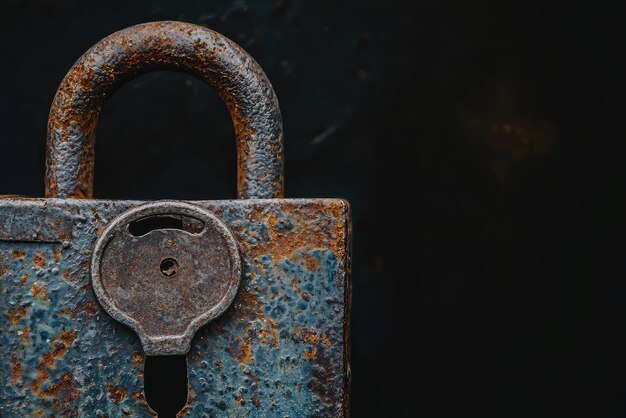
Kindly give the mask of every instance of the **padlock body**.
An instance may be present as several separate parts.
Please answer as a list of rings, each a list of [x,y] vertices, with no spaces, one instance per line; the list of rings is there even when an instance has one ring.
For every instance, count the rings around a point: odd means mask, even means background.
[[[350,216],[347,202],[337,199],[238,200],[189,202],[214,212],[232,231],[240,246],[243,276],[236,298],[224,314],[197,332],[188,355],[189,400],[180,416],[341,416],[347,415],[349,380],[349,304]],[[154,416],[143,395],[143,355],[138,335],[110,317],[99,304],[91,286],[90,261],[95,242],[108,223],[118,215],[146,202],[56,199],[0,199],[0,330],[0,417],[45,416]]]

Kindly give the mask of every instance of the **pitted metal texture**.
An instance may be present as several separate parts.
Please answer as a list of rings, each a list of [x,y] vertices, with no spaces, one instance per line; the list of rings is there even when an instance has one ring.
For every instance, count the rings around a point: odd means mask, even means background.
[[[75,63],[63,80],[53,101],[48,124],[46,196],[64,198],[92,198],[95,133],[100,112],[106,100],[120,84],[129,79],[144,73],[157,70],[178,70],[195,75],[215,88],[229,110],[235,129],[238,153],[238,198],[275,198],[283,196],[283,155],[282,122],[278,102],[271,84],[259,65],[242,49],[224,36],[201,26],[181,22],[165,21],[137,25],[112,34],[96,44]]]
[[[198,206],[176,201],[160,201],[133,208],[117,217],[109,224],[96,243],[91,262],[92,285],[100,303],[112,317],[134,330],[139,335],[145,355],[165,355],[184,354],[189,351],[191,340],[199,328],[220,315],[230,306],[237,292],[241,278],[241,261],[237,242],[229,228],[211,212]],[[181,228],[176,228],[169,225],[155,227],[142,233],[133,233],[130,227],[136,223],[161,219],[180,220]],[[186,223],[196,228],[182,228],[183,218],[195,221]]]

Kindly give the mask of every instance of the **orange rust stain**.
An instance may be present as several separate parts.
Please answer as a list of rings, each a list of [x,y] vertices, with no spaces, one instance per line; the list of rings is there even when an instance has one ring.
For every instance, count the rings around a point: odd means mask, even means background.
[[[74,283],[79,281],[78,279],[71,277],[69,270],[64,270],[62,274],[62,277],[66,280]]]
[[[319,336],[314,328],[309,328],[309,329],[305,331],[305,335],[303,339],[306,342],[317,345],[319,341]]]
[[[21,306],[17,306],[14,310],[14,312],[11,316],[11,323],[15,325],[19,324],[20,320],[26,316],[27,308]]]
[[[110,396],[115,402],[119,404],[120,403],[125,399],[126,395],[126,391],[123,389],[112,386],[111,384],[107,384],[107,390]]]
[[[11,357],[11,374],[12,380],[14,385],[16,385],[21,378],[22,374],[22,366],[20,361],[15,357]]]
[[[69,398],[74,398],[75,392],[72,374],[68,373],[63,374],[63,383],[55,385],[51,388],[41,392],[41,387],[46,380],[50,379],[50,374],[47,369],[54,369],[57,360],[65,354],[69,346],[73,343],[76,338],[77,332],[73,330],[63,330],[54,341],[54,350],[45,353],[41,356],[41,360],[37,368],[37,377],[30,385],[32,391],[36,393],[40,393],[47,396],[52,396],[57,394],[60,389],[68,393]]]
[[[322,337],[322,343],[323,347],[327,349],[331,347],[332,345],[332,343],[328,336],[327,332],[325,332]]]
[[[20,341],[23,343],[27,344],[30,343],[30,331],[28,327],[24,327],[21,331],[18,332]]]
[[[59,334],[58,340],[62,341],[66,346],[70,346],[75,340],[77,336],[77,332],[74,330],[63,330],[60,335]]]
[[[246,289],[242,287],[233,305],[233,313],[236,317],[244,319],[253,320],[257,318],[257,313],[261,312],[261,307],[256,295],[250,292]]]
[[[62,315],[75,317],[81,312],[85,312],[89,317],[93,317],[96,313],[96,309],[95,302],[92,301],[80,302],[73,308],[66,308],[58,312]]]
[[[72,385],[73,387],[73,378],[71,374],[72,373],[66,372],[61,377],[61,382],[54,385],[50,388],[41,392],[45,395],[51,396],[56,395],[57,395],[62,388],[63,386]]]
[[[135,367],[139,366],[143,362],[143,358],[140,352],[138,351],[134,351],[132,354],[132,366]]]
[[[295,221],[292,225],[292,230],[286,231],[276,228],[279,218],[273,213],[267,214],[259,211],[252,214],[252,217],[261,222],[266,222],[269,226],[270,240],[259,244],[250,244],[243,240],[243,245],[247,247],[246,251],[255,259],[265,254],[272,254],[276,266],[282,260],[288,258],[295,251],[306,248],[317,248],[324,247],[328,248],[341,260],[345,259],[347,234],[345,223],[347,209],[344,202],[337,204],[325,202],[314,202],[302,207],[286,207],[285,209],[294,215]],[[310,220],[308,214],[315,214],[319,217],[313,221]],[[315,263],[308,260],[311,266],[315,268]]]
[[[235,399],[235,401],[242,405],[245,405],[245,401],[243,397],[244,396],[238,395],[237,395]]]
[[[59,411],[59,416],[73,416],[75,409],[74,402],[80,397],[72,374],[66,371],[61,377],[61,381],[53,385],[49,388],[40,392],[41,397],[46,397],[53,398],[53,402],[55,409]]]
[[[21,276],[20,284],[22,285],[22,286],[26,284],[28,277],[29,277],[28,274],[24,273]]]
[[[53,252],[54,260],[55,264],[58,264],[60,262],[61,256],[61,251],[57,248],[53,248]]]
[[[319,342],[319,336],[314,328],[310,328],[304,331],[303,341],[312,345],[313,347],[304,351],[304,357],[308,359],[313,360],[317,359],[317,346]]]
[[[84,306],[84,310],[88,315],[89,317],[93,317],[96,313],[96,309],[95,302],[91,301],[87,301]]]
[[[56,179],[47,176],[46,195],[54,196],[58,195],[58,185]]]
[[[46,267],[46,254],[42,252],[38,252],[37,254],[36,252],[33,258],[33,264],[38,267],[42,269]]]
[[[0,276],[2,276],[6,274],[7,273],[7,269],[3,266],[0,266]]]
[[[256,295],[242,288],[233,306],[233,315],[239,318],[248,320],[248,324],[242,333],[235,338],[242,341],[236,348],[234,344],[231,345],[231,353],[237,360],[244,364],[253,358],[251,351],[252,344],[256,338],[259,344],[270,344],[272,348],[279,349],[278,325],[264,314],[261,305]]]
[[[304,257],[306,268],[310,271],[314,271],[320,268],[320,261],[314,257],[307,254],[305,254]]]
[[[36,282],[32,284],[31,289],[31,293],[33,297],[33,298],[38,299],[45,301],[47,298],[47,286],[44,284],[40,284]]]
[[[317,358],[317,350],[318,349],[314,348],[310,350],[305,350],[303,354],[305,358],[309,359],[310,360],[316,360]]]
[[[238,352],[235,354],[235,358],[240,362],[245,364],[246,363],[253,358],[251,353],[251,349],[253,338],[247,338],[240,344],[238,348]]]
[[[25,257],[25,252],[21,250],[17,249],[12,252],[12,257],[16,259],[21,259]]]
[[[270,319],[266,319],[267,325],[259,330],[257,334],[258,334],[259,338],[259,343],[266,344],[271,338],[271,347],[275,349],[279,348],[278,340],[279,342],[278,333],[278,326],[275,321]]]
[[[144,397],[142,393],[138,392],[133,392],[132,395],[131,395],[136,402],[140,403],[144,401]]]
[[[257,261],[256,264],[257,268],[264,274],[267,272],[266,268],[263,262]],[[253,273],[253,276],[251,282],[257,281],[256,280],[256,273]]]
[[[56,361],[64,355],[67,350],[66,346],[58,342],[55,345],[55,350],[47,352],[42,355],[40,363],[40,366],[45,366],[54,370]]]
[[[48,380],[50,376],[49,372],[40,366],[37,369],[37,375],[36,379],[30,384],[31,391],[35,393],[40,393],[41,386],[42,386],[44,382]]]

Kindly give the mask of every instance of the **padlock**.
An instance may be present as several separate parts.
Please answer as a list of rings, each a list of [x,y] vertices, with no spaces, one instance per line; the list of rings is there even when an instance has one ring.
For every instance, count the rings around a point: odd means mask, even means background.
[[[131,27],[113,34],[96,44],[73,65],[61,84],[54,99],[49,118],[45,199],[0,197],[0,417],[55,416],[155,416],[145,399],[143,370],[146,356],[187,355],[188,401],[178,415],[192,417],[247,416],[312,417],[349,415],[350,213],[348,203],[340,199],[283,199],[283,125],[273,88],[258,64],[234,42],[204,27],[178,22],[154,22]],[[235,126],[238,160],[238,200],[141,202],[92,199],[95,130],[99,114],[107,97],[127,79],[153,70],[174,69],[195,75],[216,89],[226,104]]]

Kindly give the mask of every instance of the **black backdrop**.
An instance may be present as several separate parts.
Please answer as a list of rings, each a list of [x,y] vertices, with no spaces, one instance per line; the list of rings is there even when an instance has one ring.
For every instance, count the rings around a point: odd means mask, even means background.
[[[353,416],[358,417],[551,417],[574,416],[613,417],[626,415],[626,291],[624,130],[624,28],[619,11],[577,2],[554,2],[346,1],[324,0],[192,1],[158,0],[89,2],[62,0],[14,0],[2,3],[0,34],[0,193],[42,196],[46,118],[55,89],[69,67],[89,46],[113,31],[144,21],[174,19],[207,25],[239,43],[262,65],[276,89],[284,117],[286,149],[286,191],[288,197],[344,197],[352,202],[354,219],[353,316]],[[187,76],[162,71],[139,78],[120,89],[105,107],[97,135],[96,196],[103,198],[233,198],[235,194],[235,155],[233,131],[225,108],[209,88]]]

